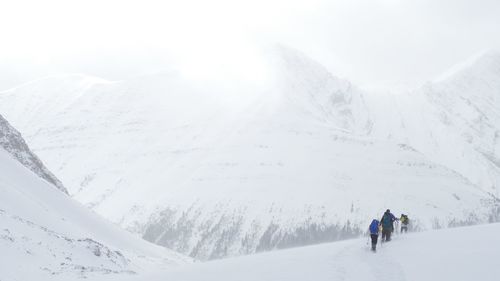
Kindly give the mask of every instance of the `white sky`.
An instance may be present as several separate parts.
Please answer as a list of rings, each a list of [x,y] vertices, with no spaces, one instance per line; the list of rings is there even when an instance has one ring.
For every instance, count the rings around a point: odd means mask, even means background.
[[[41,76],[64,72],[82,72],[110,79],[121,79],[166,68],[173,64],[201,75],[222,66],[245,75],[245,69],[255,67],[254,46],[278,42],[300,50],[327,66],[334,75],[345,77],[366,88],[375,88],[416,86],[437,76],[451,66],[482,50],[500,47],[500,0],[412,0],[348,0],[344,1],[306,0],[254,0],[250,1],[224,0],[197,1],[193,0],[173,1],[93,1],[19,1],[0,2],[0,89]]]

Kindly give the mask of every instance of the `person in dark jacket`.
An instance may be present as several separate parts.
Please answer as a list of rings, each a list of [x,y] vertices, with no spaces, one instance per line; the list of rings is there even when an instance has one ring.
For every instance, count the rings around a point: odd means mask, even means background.
[[[380,223],[382,227],[382,237],[381,242],[387,242],[391,240],[391,235],[394,230],[394,221],[396,221],[397,220],[395,216],[391,213],[389,209],[387,209],[382,218],[380,222]]]
[[[379,231],[379,222],[377,219],[373,219],[369,227],[369,229],[371,240],[371,250],[375,252],[378,239]]]

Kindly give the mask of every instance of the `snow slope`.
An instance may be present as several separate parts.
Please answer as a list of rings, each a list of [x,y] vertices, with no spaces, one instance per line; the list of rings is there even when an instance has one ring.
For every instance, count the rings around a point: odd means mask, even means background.
[[[367,222],[388,208],[409,214],[415,221],[415,229],[478,223],[497,219],[496,207],[498,192],[495,185],[485,185],[469,174],[487,172],[494,180],[498,175],[498,169],[486,163],[482,154],[460,158],[467,146],[449,139],[459,130],[453,126],[434,126],[434,113],[429,109],[421,113],[412,108],[430,108],[424,95],[401,95],[393,105],[390,99],[365,93],[348,82],[332,75],[323,67],[299,52],[281,46],[267,53],[268,80],[259,82],[229,81],[218,83],[195,81],[179,72],[163,72],[126,81],[111,82],[80,75],[50,77],[0,93],[0,109],[24,134],[33,148],[65,183],[73,197],[98,213],[149,240],[200,259],[212,259],[353,237],[357,237]],[[468,174],[456,167],[468,161],[479,156]],[[450,155],[434,153],[442,147]]]
[[[495,281],[500,275],[498,260],[500,256],[500,246],[497,242],[500,231],[500,224],[484,225],[414,233],[395,237],[393,241],[378,247],[377,253],[372,253],[369,249],[366,239],[358,239],[260,254],[190,265],[137,277],[126,278],[120,280],[174,280],[193,281],[197,280],[212,281],[236,280],[241,281],[267,280],[271,281],[282,280],[292,281],[313,280],[344,280],[359,281],[382,280],[386,281],[437,280],[446,280],[465,281],[474,280]]]
[[[152,269],[188,262],[189,260],[168,250],[149,243],[126,232],[99,217],[85,208],[62,192],[54,188],[52,184],[36,172],[42,170],[24,166],[18,159],[19,151],[10,152],[0,147],[0,226],[0,251],[2,252],[0,264],[0,280],[39,280],[54,279],[67,280],[75,278],[98,276],[105,274],[116,274],[127,275]],[[6,138],[14,141],[14,143],[3,143],[7,145],[25,144],[11,127],[1,127],[0,134],[10,136],[15,134],[16,138]],[[27,159],[38,159],[27,151],[22,155],[28,155]]]

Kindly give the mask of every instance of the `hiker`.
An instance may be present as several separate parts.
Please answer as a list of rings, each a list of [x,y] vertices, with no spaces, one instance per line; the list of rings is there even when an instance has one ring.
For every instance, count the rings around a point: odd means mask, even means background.
[[[378,239],[379,229],[379,222],[377,219],[373,219],[369,227],[369,229],[371,240],[371,249],[374,253],[376,251],[376,247]]]
[[[387,242],[391,240],[391,235],[394,230],[394,226],[393,223],[397,220],[395,216],[391,213],[389,209],[387,209],[382,218],[380,222],[380,223],[382,227],[382,237],[381,242]]]
[[[400,218],[401,224],[401,233],[406,232],[408,231],[409,219],[407,215],[403,214],[402,213]]]

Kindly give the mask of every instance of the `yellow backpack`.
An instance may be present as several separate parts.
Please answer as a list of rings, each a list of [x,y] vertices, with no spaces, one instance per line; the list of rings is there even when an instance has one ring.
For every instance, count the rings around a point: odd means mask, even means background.
[[[406,225],[407,223],[408,225],[408,217],[406,215],[402,215],[400,219],[401,222]]]

